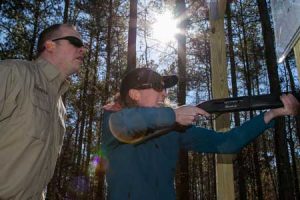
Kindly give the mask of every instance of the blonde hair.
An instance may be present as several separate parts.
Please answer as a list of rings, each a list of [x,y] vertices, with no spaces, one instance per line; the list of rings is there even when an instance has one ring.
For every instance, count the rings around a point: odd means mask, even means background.
[[[137,101],[133,100],[130,96],[128,92],[125,97],[125,99],[121,99],[120,97],[120,100],[121,106],[125,108],[125,107],[129,108],[134,107],[138,107]]]

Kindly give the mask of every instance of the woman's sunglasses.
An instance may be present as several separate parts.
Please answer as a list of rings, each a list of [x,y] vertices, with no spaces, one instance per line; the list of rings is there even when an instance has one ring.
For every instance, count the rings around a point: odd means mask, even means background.
[[[146,83],[134,88],[135,89],[149,89],[151,88],[157,91],[157,92],[161,92],[165,90],[166,90],[166,89],[162,83],[156,82],[158,83]]]
[[[70,44],[71,44],[76,47],[79,48],[83,47],[84,45],[81,39],[78,38],[73,36],[67,36],[63,37],[51,40],[54,42],[55,41],[62,40],[66,40],[70,42]]]

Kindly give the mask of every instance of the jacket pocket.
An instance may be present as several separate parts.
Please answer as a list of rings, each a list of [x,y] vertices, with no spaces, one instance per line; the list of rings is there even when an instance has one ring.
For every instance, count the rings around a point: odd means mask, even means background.
[[[33,94],[31,100],[32,100],[33,108],[33,113],[32,111],[33,117],[33,122],[34,130],[29,135],[36,139],[41,139],[43,142],[47,136],[47,131],[49,130],[51,122],[50,111],[50,103],[48,94],[45,94],[35,90],[34,89]]]

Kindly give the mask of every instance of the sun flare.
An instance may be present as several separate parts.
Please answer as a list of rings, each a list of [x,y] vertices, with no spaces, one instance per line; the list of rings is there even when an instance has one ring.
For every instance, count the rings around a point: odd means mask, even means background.
[[[175,36],[178,32],[179,34],[179,29],[177,27],[177,22],[174,18],[171,12],[167,11],[163,13],[158,15],[155,17],[156,21],[152,26],[153,36],[153,38],[163,43],[167,43],[173,41],[175,41]]]

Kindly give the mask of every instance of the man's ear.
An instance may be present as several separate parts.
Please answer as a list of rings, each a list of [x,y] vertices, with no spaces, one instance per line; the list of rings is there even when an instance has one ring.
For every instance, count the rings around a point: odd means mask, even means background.
[[[138,90],[134,89],[130,89],[128,93],[128,94],[131,98],[132,99],[136,101],[138,101],[140,98],[140,92]]]
[[[56,44],[52,41],[51,40],[47,40],[45,43],[45,49],[49,51],[52,51],[55,47]]]

